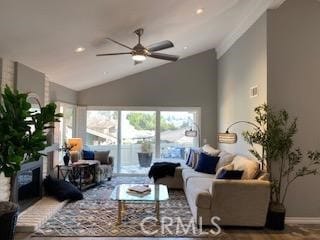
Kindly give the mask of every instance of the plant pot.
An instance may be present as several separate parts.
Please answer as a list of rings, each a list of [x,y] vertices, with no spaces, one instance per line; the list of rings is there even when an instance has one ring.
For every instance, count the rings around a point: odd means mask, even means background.
[[[273,230],[284,230],[285,226],[285,218],[286,212],[285,208],[282,204],[272,203],[269,206],[266,223],[266,227]]]
[[[0,240],[13,240],[14,238],[15,229],[18,215],[19,208],[17,204],[10,202],[0,202]]]
[[[140,167],[149,167],[151,166],[152,158],[152,153],[146,153],[140,152],[142,153],[138,153],[138,155],[139,163]]]
[[[70,159],[70,155],[66,153],[63,158],[63,159],[65,166],[68,166],[69,164]]]

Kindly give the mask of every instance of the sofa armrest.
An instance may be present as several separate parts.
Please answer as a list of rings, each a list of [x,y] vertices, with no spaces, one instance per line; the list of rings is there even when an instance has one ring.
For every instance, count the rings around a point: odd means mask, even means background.
[[[233,225],[242,225],[263,226],[265,222],[268,207],[270,198],[270,181],[254,180],[227,180],[215,179],[212,184],[211,192],[212,196],[212,211],[213,215],[218,216],[222,218],[221,222],[233,223]]]
[[[270,181],[254,180],[231,180],[215,179],[212,184],[211,193],[214,198],[220,197],[224,200],[229,199],[233,199],[238,202],[240,198],[241,199],[245,199],[257,201],[260,199],[264,201],[269,201],[270,193]]]
[[[109,165],[112,165],[113,167],[114,163],[114,157],[110,156],[109,155],[108,162],[109,160]]]

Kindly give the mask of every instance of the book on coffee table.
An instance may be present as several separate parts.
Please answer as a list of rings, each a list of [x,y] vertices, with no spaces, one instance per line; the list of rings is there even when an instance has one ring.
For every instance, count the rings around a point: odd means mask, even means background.
[[[148,186],[138,185],[134,185],[136,186],[132,186],[128,188],[128,192],[133,192],[141,194],[147,193],[151,191],[151,188]]]

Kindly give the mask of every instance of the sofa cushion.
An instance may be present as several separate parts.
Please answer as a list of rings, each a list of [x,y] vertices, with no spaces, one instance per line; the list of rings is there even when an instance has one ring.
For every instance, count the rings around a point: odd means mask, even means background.
[[[254,179],[257,175],[259,172],[259,163],[255,160],[251,160],[243,156],[237,155],[233,160],[232,162],[234,166],[234,170],[243,170],[244,172],[241,179],[246,180]]]
[[[222,170],[233,170],[234,168],[234,167],[233,163],[231,163],[229,164],[224,166],[218,169],[216,173],[216,176],[218,176]]]
[[[220,159],[217,165],[217,169],[216,167],[217,171],[218,169],[231,163],[235,155],[227,152],[225,151],[221,151],[218,156],[220,157]]]
[[[186,193],[188,198],[192,205],[194,205],[200,208],[210,209],[211,207],[212,196],[211,196],[209,188],[210,189],[211,189],[213,180],[209,178],[204,178],[198,177],[200,178],[194,178],[190,179],[188,185],[186,189]],[[195,206],[191,206],[189,207],[193,207]]]
[[[270,174],[267,172],[261,172],[263,171],[259,172],[257,176],[256,177],[257,180],[268,181],[270,180]]]
[[[110,164],[109,161],[109,155],[110,151],[95,151],[94,154],[94,160],[96,160],[100,161],[101,164]]]
[[[187,166],[192,167],[196,166],[199,150],[194,148],[191,148],[189,152],[189,153],[186,163]]]
[[[216,172],[216,167],[220,157],[216,156],[209,155],[203,152],[201,153],[200,154],[199,159],[197,165],[195,169],[195,171],[205,173],[211,174],[215,174]]]
[[[82,153],[83,159],[86,160],[94,160],[94,151],[90,150],[83,150]]]
[[[192,155],[191,162],[191,166],[194,170],[196,167],[198,162],[199,156],[199,152],[194,151]]]
[[[202,173],[194,171],[194,169],[188,168],[189,169],[184,169],[182,170],[182,174],[183,180],[185,185],[187,185],[189,179],[192,178],[200,178],[198,177],[205,178],[213,179],[217,178],[215,176],[217,175],[212,174]]]
[[[214,148],[208,144],[206,144],[201,148],[202,152],[204,152],[210,155],[214,156],[218,156],[218,155],[221,151],[217,149]]]
[[[222,169],[217,176],[217,179],[235,180],[240,180],[242,176],[244,171],[242,170],[230,170]]]

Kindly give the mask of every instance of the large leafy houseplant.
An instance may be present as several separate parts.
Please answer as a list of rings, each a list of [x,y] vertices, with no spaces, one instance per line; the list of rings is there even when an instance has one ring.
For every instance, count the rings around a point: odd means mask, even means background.
[[[294,137],[297,132],[297,118],[291,120],[287,111],[283,110],[275,111],[267,105],[263,104],[254,109],[256,115],[255,120],[257,127],[252,131],[243,132],[244,140],[249,143],[251,147],[249,150],[255,157],[266,165],[266,171],[270,174],[271,190],[270,209],[276,211],[285,213],[285,209],[284,205],[290,185],[298,178],[309,175],[315,175],[319,173],[320,153],[316,151],[309,151],[304,155],[299,148],[294,148]],[[260,151],[255,148],[256,144],[262,146],[262,151]]]
[[[0,174],[4,173],[5,177],[11,178],[11,182],[15,183],[16,173],[19,171],[22,164],[27,162],[36,161],[44,154],[40,152],[47,146],[47,129],[52,128],[55,121],[56,123],[63,114],[55,113],[56,105],[52,103],[40,108],[40,112],[32,111],[31,105],[28,101],[28,94],[12,91],[7,85],[3,92],[0,107]],[[17,216],[18,208],[16,204],[8,202],[0,202],[0,235],[6,239],[13,239]]]
[[[27,101],[28,94],[12,91],[7,85],[2,96],[2,101],[0,107],[0,173],[4,173],[6,177],[13,177],[20,168],[21,164],[33,161],[37,161],[44,154],[40,153],[47,145],[47,135],[46,130],[53,127],[53,123],[58,121],[62,114],[56,112],[56,106],[54,103],[50,103],[41,108],[40,112],[33,112],[31,109],[31,104]]]

